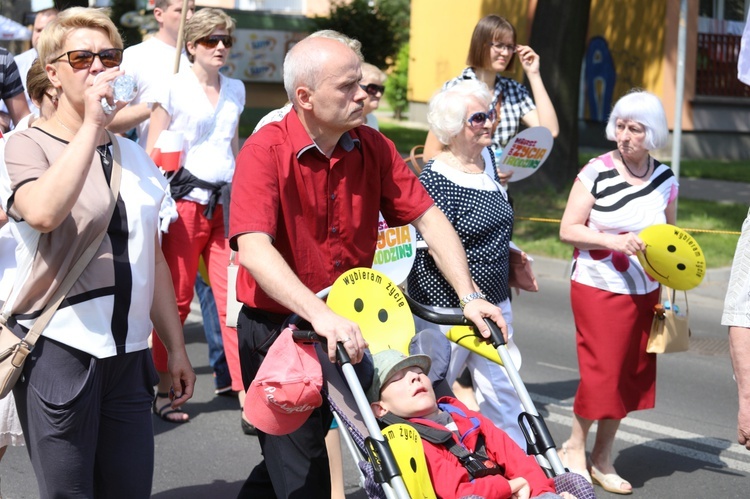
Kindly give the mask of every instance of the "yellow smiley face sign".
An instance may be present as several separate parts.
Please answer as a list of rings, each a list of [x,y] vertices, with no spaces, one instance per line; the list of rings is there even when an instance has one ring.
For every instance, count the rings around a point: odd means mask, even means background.
[[[386,349],[395,349],[409,355],[409,343],[415,332],[413,317],[402,291],[393,281],[379,271],[367,268],[354,268],[341,275],[334,283],[330,291],[327,301],[328,306],[336,313],[357,323],[373,354]]]
[[[673,225],[667,224],[661,224],[649,227],[640,232],[639,236],[646,245],[646,250],[637,254],[639,261],[648,275],[660,283],[677,290],[689,290],[699,285],[705,276],[706,266],[705,256],[695,239],[683,230]]]
[[[410,497],[414,499],[432,499],[436,497],[429,474],[421,438],[417,430],[406,424],[394,424],[385,428],[382,432],[393,453]]]

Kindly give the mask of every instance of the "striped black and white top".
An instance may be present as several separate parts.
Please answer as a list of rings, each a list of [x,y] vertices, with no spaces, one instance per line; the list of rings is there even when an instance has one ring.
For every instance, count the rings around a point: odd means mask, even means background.
[[[623,178],[615,167],[612,156],[608,153],[591,160],[576,177],[596,199],[586,225],[593,230],[608,234],[637,233],[652,225],[666,223],[665,211],[669,203],[677,197],[678,185],[676,178],[670,168],[654,160],[655,167],[649,179],[641,185],[632,185]],[[571,278],[576,282],[619,294],[645,294],[658,288],[658,283],[645,273],[636,256],[627,256],[623,253],[606,250],[583,250],[575,249]]]

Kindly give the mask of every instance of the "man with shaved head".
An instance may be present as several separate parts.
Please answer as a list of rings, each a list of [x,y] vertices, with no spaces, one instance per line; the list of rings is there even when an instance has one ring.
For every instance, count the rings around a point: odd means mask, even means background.
[[[364,102],[368,94],[361,87],[361,59],[345,44],[336,40],[321,37],[303,39],[288,52],[284,65],[284,85],[294,109],[280,121],[264,126],[245,143],[237,159],[230,213],[230,244],[238,253],[241,266],[237,282],[237,297],[244,304],[237,321],[244,387],[249,388],[285,317],[294,312],[310,323],[316,332],[327,339],[329,360],[334,361],[336,342],[342,343],[354,364],[361,361],[367,345],[357,324],[334,313],[315,293],[331,285],[338,276],[355,267],[370,267],[374,258],[379,211],[391,227],[412,224],[423,234],[439,267],[465,305],[464,313],[488,336],[482,318],[489,317],[505,330],[501,311],[486,300],[472,282],[462,244],[451,225],[407,167],[391,141],[372,128],[364,126]],[[265,460],[253,470],[238,497],[330,498],[329,470],[324,441],[332,416],[324,397],[322,406],[314,409],[299,429],[282,436],[266,434],[259,427],[259,437]]]

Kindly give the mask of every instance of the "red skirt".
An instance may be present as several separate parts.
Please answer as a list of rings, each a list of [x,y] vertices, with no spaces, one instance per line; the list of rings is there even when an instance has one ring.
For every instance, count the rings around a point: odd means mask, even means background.
[[[646,348],[653,316],[653,308],[659,299],[659,289],[644,295],[617,294],[571,281],[571,302],[575,322],[580,382],[575,398],[574,413],[589,420],[622,419],[631,411],[654,408],[655,403],[656,371],[656,354],[647,353]]]

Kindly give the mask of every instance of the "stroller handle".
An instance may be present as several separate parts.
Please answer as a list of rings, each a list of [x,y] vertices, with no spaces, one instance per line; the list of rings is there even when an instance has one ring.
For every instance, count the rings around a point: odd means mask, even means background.
[[[327,339],[314,331],[310,330],[298,330],[294,329],[292,332],[293,340],[296,342],[315,342],[320,343],[323,349],[327,351]],[[351,359],[342,342],[337,342],[336,349],[336,359],[341,365],[351,363]]]
[[[487,341],[481,335],[474,324],[461,314],[437,312],[428,308],[411,298],[408,294],[403,294],[413,314],[418,317],[434,324],[450,326],[470,326],[474,329],[474,334],[481,339]],[[489,342],[496,348],[506,344],[502,331],[490,318],[484,318],[485,324],[489,327],[490,335]]]

